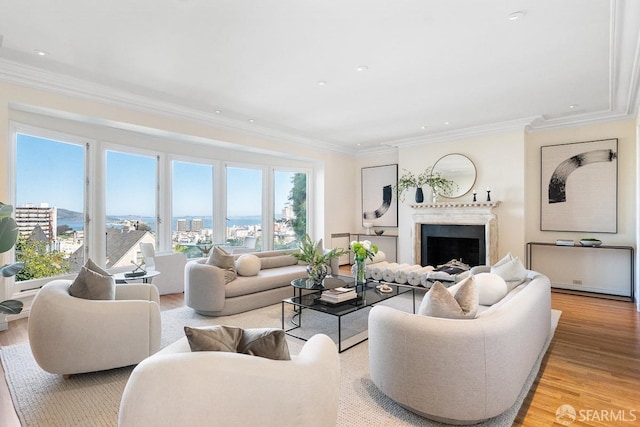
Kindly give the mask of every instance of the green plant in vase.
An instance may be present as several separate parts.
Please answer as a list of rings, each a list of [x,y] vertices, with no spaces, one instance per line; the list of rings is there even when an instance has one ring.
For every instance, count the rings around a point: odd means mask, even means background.
[[[416,188],[416,203],[423,203],[424,197],[422,187],[427,184],[432,190],[432,194],[447,196],[452,194],[459,187],[454,181],[444,178],[438,173],[433,173],[433,167],[431,165],[419,174],[415,174],[407,169],[403,169],[403,173],[400,177],[395,187],[396,193],[400,201],[404,201],[405,193],[409,188]]]
[[[296,259],[307,264],[307,271],[309,275],[309,280],[314,288],[323,288],[322,283],[328,272],[328,266],[331,260],[347,253],[347,251],[341,248],[336,248],[325,251],[323,248],[322,239],[317,242],[313,241],[307,233],[300,241],[299,252],[291,253]]]
[[[18,228],[16,222],[11,216],[14,207],[0,202],[0,254],[7,252],[15,246],[18,236]],[[0,301],[0,314],[5,315],[18,314],[22,311],[23,305],[22,301],[12,300]],[[21,271],[24,267],[23,263],[4,264],[0,269],[0,275],[3,277],[11,277]],[[0,323],[0,331],[2,328],[3,323]]]
[[[378,251],[378,247],[370,242],[368,239],[361,242],[357,241],[352,241],[350,247],[354,254],[354,273],[356,284],[361,284],[366,282],[365,272],[366,266],[366,260],[372,260],[375,255]]]

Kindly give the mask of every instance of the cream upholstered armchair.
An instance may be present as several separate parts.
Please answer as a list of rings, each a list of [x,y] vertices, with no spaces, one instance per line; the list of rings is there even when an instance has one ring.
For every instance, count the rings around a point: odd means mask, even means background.
[[[153,278],[153,283],[158,289],[160,295],[179,293],[184,292],[184,271],[187,260],[185,254],[177,252],[156,253],[154,245],[150,243],[140,243],[140,249],[144,259],[146,271],[159,271],[161,274]]]
[[[339,394],[340,362],[335,344],[328,336],[319,334],[312,337],[303,347],[298,356],[292,356],[292,360],[274,360],[245,354],[215,351],[191,352],[187,338],[183,338],[140,363],[133,371],[126,385],[121,402],[119,416],[119,427],[170,426],[182,425],[189,426],[219,425],[224,426],[321,426],[334,427],[337,421]]]
[[[158,291],[153,284],[134,284],[116,285],[116,300],[93,300],[73,297],[69,293],[70,280],[54,280],[44,285],[37,294],[32,304],[28,325],[29,341],[34,358],[40,367],[50,373],[67,375],[104,370],[136,364],[160,349],[161,325]]]

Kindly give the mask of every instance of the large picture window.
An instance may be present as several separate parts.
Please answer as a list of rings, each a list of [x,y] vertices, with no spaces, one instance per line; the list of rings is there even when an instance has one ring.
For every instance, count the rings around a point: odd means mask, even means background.
[[[157,158],[153,157],[114,151],[106,151],[106,181],[105,185],[106,213],[106,268],[131,266],[132,262],[141,263],[140,243],[151,243],[155,245],[157,237]]]
[[[174,251],[184,252],[188,258],[196,257],[207,254],[213,242],[213,165],[179,161],[172,161],[172,246]]]
[[[273,241],[274,249],[285,249],[298,248],[301,239],[307,231],[307,173],[274,170],[274,199],[273,201],[274,209]]]
[[[48,137],[17,132],[15,136],[16,140],[15,181],[15,218],[19,228],[19,238],[16,248],[16,260],[25,264],[25,268],[15,276],[18,291],[39,287],[43,283],[34,279],[50,277],[76,272],[84,262],[85,224],[85,144],[65,141],[64,136]]]
[[[262,202],[263,198],[262,179],[263,173],[262,169],[256,169],[226,166],[226,181],[227,211],[226,243],[230,246],[242,246],[248,249],[260,250],[262,246]]]

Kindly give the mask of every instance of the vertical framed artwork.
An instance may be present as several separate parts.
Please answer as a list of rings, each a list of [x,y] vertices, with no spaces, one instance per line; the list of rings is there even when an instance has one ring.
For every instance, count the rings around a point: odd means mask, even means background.
[[[618,139],[613,139],[545,146],[541,146],[541,220],[540,229],[544,231],[567,231],[617,233],[617,199]]]
[[[362,223],[366,222],[371,223],[375,226],[388,227],[398,227],[398,203],[396,195],[392,188],[397,184],[398,174],[398,164],[388,165],[362,168],[361,176],[362,182]]]

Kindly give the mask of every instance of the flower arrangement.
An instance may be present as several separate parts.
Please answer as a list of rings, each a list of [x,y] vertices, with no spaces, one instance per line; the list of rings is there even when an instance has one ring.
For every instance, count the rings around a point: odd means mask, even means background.
[[[354,253],[354,259],[357,261],[363,261],[366,259],[372,260],[375,255],[378,251],[378,247],[370,242],[369,240],[364,240],[363,242],[355,241],[351,242],[351,249]]]

